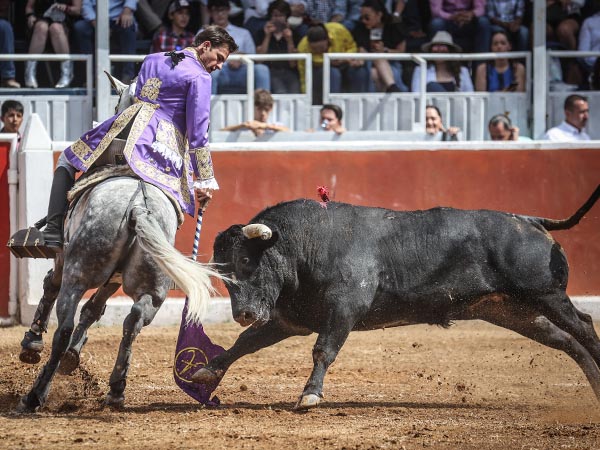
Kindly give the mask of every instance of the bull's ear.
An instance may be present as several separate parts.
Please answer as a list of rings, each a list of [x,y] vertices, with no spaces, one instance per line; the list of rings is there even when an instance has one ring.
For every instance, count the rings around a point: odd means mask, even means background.
[[[111,75],[110,73],[105,70],[104,72],[108,78],[111,85],[116,91],[119,95],[129,86]]]

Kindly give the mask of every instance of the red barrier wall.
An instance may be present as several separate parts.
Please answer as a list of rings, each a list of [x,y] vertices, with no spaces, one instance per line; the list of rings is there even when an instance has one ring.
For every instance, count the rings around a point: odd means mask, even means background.
[[[9,157],[11,144],[8,142],[0,142],[0,317],[8,317],[9,290],[10,268],[10,252],[6,245],[10,237],[9,189],[8,182]]]
[[[522,214],[555,218],[567,218],[580,207],[600,182],[600,149],[538,150],[521,150],[361,151],[213,151],[213,160],[220,187],[205,214],[200,247],[200,261],[208,261],[216,233],[235,223],[246,223],[266,206],[301,197],[317,199],[316,189],[317,185],[326,185],[332,190],[332,200],[404,210],[425,209],[437,206],[448,206],[467,209],[495,209]],[[600,295],[600,201],[573,230],[552,233],[567,251],[571,269],[569,291],[570,295]],[[190,254],[196,221],[188,216],[178,235],[176,245],[183,253]]]

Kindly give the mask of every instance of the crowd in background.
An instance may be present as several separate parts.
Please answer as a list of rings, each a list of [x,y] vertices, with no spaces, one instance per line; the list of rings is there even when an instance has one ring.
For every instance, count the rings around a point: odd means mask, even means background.
[[[240,46],[239,53],[262,54],[312,52],[314,77],[313,103],[321,104],[322,66],[324,52],[373,52],[390,54],[412,52],[450,53],[527,51],[531,49],[533,1],[528,0],[223,0],[109,0],[111,54],[134,54],[179,50],[189,45],[195,34],[210,22],[226,28]],[[0,0],[0,54],[47,52],[93,54],[96,19],[96,0]],[[427,91],[523,91],[525,87],[525,69],[521,60],[504,58],[486,62],[459,63],[455,61],[436,60],[427,67]],[[387,59],[371,60],[334,60],[330,80],[332,92],[405,92],[419,89],[420,73],[412,62]],[[547,0],[547,44],[549,48],[571,50],[600,50],[600,0]],[[305,90],[303,64],[292,61],[274,61],[254,65],[256,87],[275,93],[295,93]],[[565,90],[598,89],[598,58],[588,58],[553,60],[551,72],[551,88]],[[238,61],[230,61],[215,77],[213,93],[246,93],[246,65]],[[0,62],[1,87],[39,87],[37,61],[27,61],[19,77],[13,62]],[[85,80],[74,80],[73,63],[66,61],[60,65],[60,74],[54,87],[61,88],[83,84]],[[115,66],[117,76],[127,82],[136,75],[135,63],[122,63]]]

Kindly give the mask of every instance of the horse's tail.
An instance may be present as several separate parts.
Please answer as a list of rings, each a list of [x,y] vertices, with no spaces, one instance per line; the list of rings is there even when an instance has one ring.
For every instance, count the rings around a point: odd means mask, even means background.
[[[148,210],[141,208],[133,208],[132,217],[135,223],[135,230],[140,244],[143,249],[153,256],[160,267],[175,283],[178,287],[184,291],[188,299],[188,305],[187,322],[200,323],[206,313],[211,293],[215,291],[211,283],[210,276],[222,278],[217,272],[185,256],[178,251],[168,242],[162,229],[156,220]]]

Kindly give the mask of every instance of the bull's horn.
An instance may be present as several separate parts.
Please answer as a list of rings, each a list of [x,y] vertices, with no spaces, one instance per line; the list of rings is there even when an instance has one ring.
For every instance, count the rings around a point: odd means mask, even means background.
[[[242,228],[242,232],[246,238],[251,239],[259,237],[263,240],[267,240],[272,237],[272,233],[271,229],[267,226],[263,224],[249,224]]]

